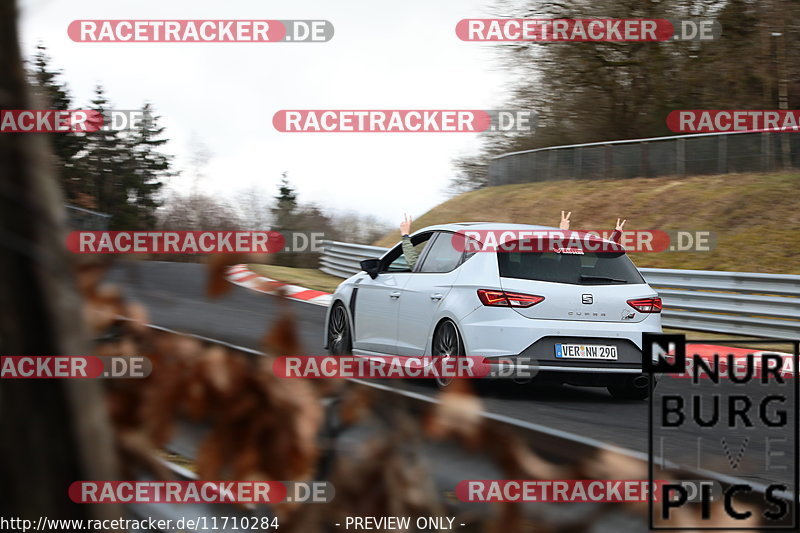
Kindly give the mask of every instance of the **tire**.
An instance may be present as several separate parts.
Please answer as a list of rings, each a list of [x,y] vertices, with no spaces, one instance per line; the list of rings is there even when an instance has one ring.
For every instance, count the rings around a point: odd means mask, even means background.
[[[649,397],[650,389],[649,383],[646,387],[638,387],[634,385],[633,378],[628,378],[621,382],[607,387],[607,388],[612,397],[619,400],[644,400]]]
[[[328,346],[328,353],[331,355],[351,355],[352,351],[352,333],[347,312],[343,304],[338,302],[334,304],[329,317],[327,330]]]
[[[464,356],[464,348],[459,331],[454,323],[450,320],[444,320],[435,330],[432,343],[432,353],[433,357],[442,357],[446,359]],[[435,380],[437,385],[440,389],[444,389],[450,386],[454,378],[442,377],[436,377]]]

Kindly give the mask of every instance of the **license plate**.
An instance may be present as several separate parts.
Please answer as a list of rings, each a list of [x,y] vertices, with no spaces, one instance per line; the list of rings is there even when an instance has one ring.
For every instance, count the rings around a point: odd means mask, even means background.
[[[617,346],[594,345],[572,344],[555,344],[555,358],[593,359],[617,360]]]

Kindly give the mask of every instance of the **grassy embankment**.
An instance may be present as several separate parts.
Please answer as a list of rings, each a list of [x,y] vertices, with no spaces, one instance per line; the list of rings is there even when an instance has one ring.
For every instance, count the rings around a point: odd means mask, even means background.
[[[800,171],[763,174],[734,174],[681,178],[643,178],[624,180],[598,180],[560,181],[491,187],[459,195],[435,207],[414,221],[414,229],[434,224],[473,221],[509,222],[558,226],[561,209],[572,211],[572,229],[612,229],[618,216],[627,219],[626,229],[711,231],[715,239],[715,248],[709,252],[667,252],[630,254],[637,266],[644,267],[800,274]],[[392,232],[374,244],[390,247],[398,241],[397,232]]]

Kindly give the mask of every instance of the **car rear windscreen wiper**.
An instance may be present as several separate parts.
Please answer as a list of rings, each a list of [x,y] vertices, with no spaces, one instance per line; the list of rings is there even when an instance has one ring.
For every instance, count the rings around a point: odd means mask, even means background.
[[[584,275],[580,275],[580,278],[582,281],[585,280],[608,281],[622,283],[629,283],[625,280],[616,278],[600,276]]]

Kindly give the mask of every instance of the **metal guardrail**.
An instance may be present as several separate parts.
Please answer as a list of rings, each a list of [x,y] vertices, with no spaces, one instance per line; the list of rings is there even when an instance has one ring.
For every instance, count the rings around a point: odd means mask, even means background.
[[[663,323],[668,326],[687,329],[744,335],[749,335],[789,339],[800,339],[800,276],[751,273],[656,269],[640,269],[645,278],[659,293],[664,300]]]
[[[665,307],[662,316],[664,326],[692,330],[787,339],[800,339],[800,276],[792,275],[642,268],[641,272],[649,284],[657,290],[663,299]],[[337,277],[348,277],[360,271],[359,262],[363,259],[378,257],[386,252],[386,248],[329,241],[325,241],[324,250],[321,259],[321,270]]]
[[[379,257],[388,250],[382,247],[346,243],[326,240],[324,243],[324,250],[320,260],[320,270],[331,275],[344,278],[348,277],[361,270],[359,263],[364,259]]]
[[[99,231],[106,230],[110,219],[112,215],[70,205],[65,204],[68,218],[68,225],[70,229],[79,230],[94,230]]]

